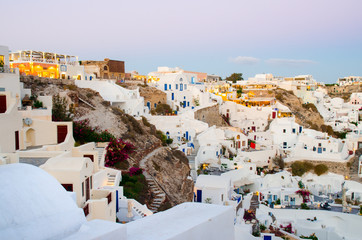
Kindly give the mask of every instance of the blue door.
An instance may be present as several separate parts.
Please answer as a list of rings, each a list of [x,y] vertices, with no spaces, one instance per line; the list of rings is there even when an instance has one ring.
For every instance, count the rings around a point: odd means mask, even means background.
[[[183,91],[183,84],[180,84],[180,91]]]
[[[299,129],[299,133],[303,132],[302,131],[302,126],[300,126]]]
[[[322,153],[322,148],[318,148],[318,153]]]
[[[290,205],[293,206],[295,205],[295,198],[290,198]]]
[[[167,88],[167,84],[164,84],[164,89],[166,92]]]
[[[174,93],[172,93],[171,98],[173,101],[174,99]]]
[[[147,106],[150,110],[150,102],[147,102]]]
[[[183,101],[183,106],[185,109],[186,105],[186,101]]]
[[[188,140],[188,131],[186,131],[185,139]]]
[[[202,202],[202,190],[197,190],[197,198],[196,202]]]

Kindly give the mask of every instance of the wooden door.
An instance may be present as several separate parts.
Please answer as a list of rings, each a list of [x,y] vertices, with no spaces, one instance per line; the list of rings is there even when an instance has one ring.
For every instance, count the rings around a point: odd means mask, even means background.
[[[67,135],[67,125],[58,125],[57,128],[57,143],[61,143],[64,142],[65,139]]]
[[[7,109],[6,102],[6,96],[4,95],[0,95],[0,113],[5,113]]]
[[[19,150],[19,131],[15,131],[15,150]]]

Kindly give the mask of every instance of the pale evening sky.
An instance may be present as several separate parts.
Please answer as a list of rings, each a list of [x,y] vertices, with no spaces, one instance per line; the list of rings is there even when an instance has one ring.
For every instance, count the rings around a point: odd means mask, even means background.
[[[144,74],[156,70],[157,66],[178,66],[187,70],[206,72],[224,77],[234,72],[242,72],[246,78],[259,73],[271,73],[277,76],[292,76],[300,74],[311,74],[319,81],[329,83],[336,82],[337,78],[352,75],[362,76],[362,1],[356,0],[247,0],[225,0],[221,1],[199,0],[168,1],[164,0],[135,0],[131,1],[115,0],[67,0],[61,1],[39,0],[30,1],[22,0],[12,1],[6,0],[1,3],[3,23],[1,27],[0,45],[7,45],[12,51],[29,49],[54,52],[79,56],[80,60],[101,60],[107,58],[126,61],[126,71],[136,70]]]

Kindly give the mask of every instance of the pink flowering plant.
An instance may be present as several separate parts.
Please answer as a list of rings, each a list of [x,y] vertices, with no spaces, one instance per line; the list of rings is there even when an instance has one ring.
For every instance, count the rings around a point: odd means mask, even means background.
[[[132,176],[139,175],[143,173],[143,170],[141,168],[137,167],[131,167],[129,170],[129,175]]]
[[[310,192],[308,190],[304,189],[301,189],[295,192],[303,198],[303,203],[305,203],[309,202],[309,200]]]
[[[128,159],[129,158],[129,154],[133,153],[135,148],[134,145],[128,142],[124,142],[121,138],[117,139],[113,138],[114,139],[111,139],[106,149],[107,152],[105,158],[105,166],[107,167],[111,167],[115,165],[116,163],[124,161]]]
[[[83,144],[89,142],[108,142],[112,139],[116,138],[110,133],[106,130],[102,131],[97,127],[91,127],[88,118],[84,120],[78,121],[74,121],[73,124],[73,134],[75,141],[81,144]]]

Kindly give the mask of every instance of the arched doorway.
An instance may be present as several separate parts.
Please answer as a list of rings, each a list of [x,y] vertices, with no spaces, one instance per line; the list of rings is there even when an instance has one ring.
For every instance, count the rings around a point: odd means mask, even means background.
[[[34,146],[35,144],[35,130],[31,128],[27,130],[26,133],[26,146]]]

